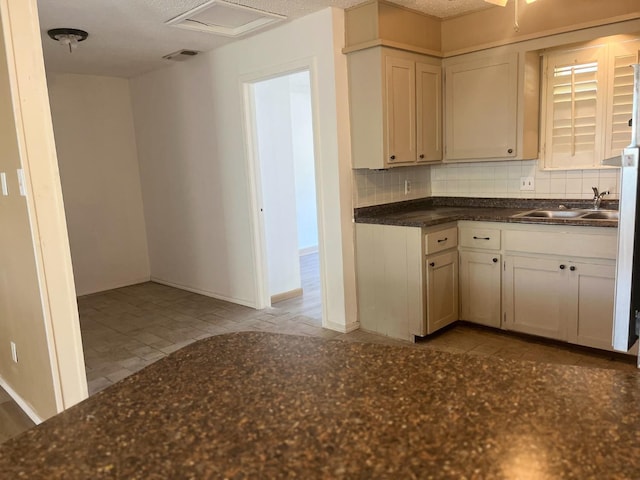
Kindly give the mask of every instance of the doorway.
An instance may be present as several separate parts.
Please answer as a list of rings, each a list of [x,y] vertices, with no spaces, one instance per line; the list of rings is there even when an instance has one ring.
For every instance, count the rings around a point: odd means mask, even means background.
[[[316,185],[313,113],[310,70],[304,69],[256,80],[248,84],[250,117],[249,133],[253,156],[254,194],[258,216],[259,242],[257,248],[260,252],[262,276],[258,281],[262,280],[262,306],[285,306],[302,315],[322,321],[322,311]]]

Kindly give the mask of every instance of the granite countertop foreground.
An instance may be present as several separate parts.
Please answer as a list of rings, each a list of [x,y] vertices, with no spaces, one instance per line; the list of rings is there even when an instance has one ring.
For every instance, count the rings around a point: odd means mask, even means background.
[[[426,227],[463,220],[515,223],[524,223],[608,227],[618,227],[618,220],[595,220],[576,218],[529,218],[513,217],[515,215],[536,209],[556,209],[561,205],[570,208],[591,209],[591,202],[582,200],[544,199],[484,198],[458,197],[430,197],[421,199],[358,208],[354,210],[355,223],[363,223],[418,227]],[[603,200],[600,208],[618,210],[618,200]]]
[[[0,446],[0,478],[58,479],[119,478],[134,479],[347,478],[588,479],[638,479],[640,464],[640,373],[555,365],[440,352],[412,347],[395,347],[265,333],[239,333],[212,337],[190,345]]]

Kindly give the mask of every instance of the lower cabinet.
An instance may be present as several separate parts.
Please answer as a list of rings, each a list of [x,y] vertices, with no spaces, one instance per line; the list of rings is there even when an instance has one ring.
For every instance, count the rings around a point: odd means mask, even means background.
[[[615,281],[615,260],[617,240],[616,230],[592,227],[552,228],[540,226],[536,229],[504,230],[503,237],[505,249],[503,287],[503,328],[612,351],[613,310]]]
[[[458,320],[458,255],[455,249],[450,251],[427,257],[426,262],[426,294],[427,316],[427,335],[443,327]]]
[[[461,308],[460,319],[488,326],[499,328],[501,324],[501,262],[499,253],[491,252],[465,251],[461,249],[460,254],[459,272],[460,304]]]
[[[505,328],[512,330],[597,348],[611,350],[613,309],[615,281],[615,263],[603,264],[588,263],[573,259],[551,259],[540,257],[507,256],[505,260]]]
[[[358,309],[361,328],[396,338],[409,340],[432,333],[459,319],[499,328],[611,351],[615,276],[616,230],[609,228],[520,224],[506,224],[466,221],[427,229],[371,224],[356,224]]]
[[[416,336],[423,336],[458,320],[458,281],[457,226],[445,225],[430,229],[370,224],[356,224],[356,265],[359,320],[362,329],[405,340],[414,340]]]

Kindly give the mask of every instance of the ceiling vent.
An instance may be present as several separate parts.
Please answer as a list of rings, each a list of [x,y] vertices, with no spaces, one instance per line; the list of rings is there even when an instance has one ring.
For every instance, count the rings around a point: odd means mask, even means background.
[[[182,49],[169,54],[162,57],[163,59],[177,61],[184,61],[189,59],[199,54],[199,51]]]
[[[210,0],[201,5],[166,22],[166,24],[176,27],[230,37],[239,37],[279,21],[286,19],[286,16],[260,10],[222,0]]]

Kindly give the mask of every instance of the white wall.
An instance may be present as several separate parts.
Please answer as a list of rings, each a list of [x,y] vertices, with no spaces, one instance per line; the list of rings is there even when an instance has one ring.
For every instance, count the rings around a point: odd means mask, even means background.
[[[298,249],[303,252],[312,251],[318,247],[318,240],[315,174],[312,114],[311,103],[310,78],[308,72],[300,72],[290,76],[291,112],[292,123],[295,127],[295,132],[292,138],[295,179],[296,212],[298,229]]]
[[[2,228],[0,239],[0,361],[0,383],[34,421],[45,419],[86,398],[87,388],[73,276],[60,182],[54,142],[41,46],[36,0],[0,0],[0,171],[7,172],[8,196],[0,196],[0,224]],[[16,169],[22,169],[24,174],[24,195],[19,192]],[[15,342],[17,349],[17,363],[11,359],[10,341]]]
[[[67,221],[77,295],[92,293],[150,280],[150,275],[137,154],[128,81],[120,78],[67,74],[48,74],[50,100]]]
[[[245,127],[242,82],[308,62],[317,73],[311,73],[315,88],[318,178],[323,190],[318,192],[320,221],[324,227],[321,233],[322,262],[321,269],[327,280],[323,286],[326,326],[343,330],[356,328],[355,277],[353,239],[346,61],[341,51],[344,40],[344,19],[342,10],[326,9],[261,34],[236,42],[172,67],[132,79],[132,93],[152,275],[153,279],[248,305],[258,305],[252,212],[249,190],[249,175],[245,141]]]
[[[286,76],[255,83],[254,89],[256,130],[262,192],[264,225],[266,241],[269,296],[293,291],[301,287],[296,207],[296,184],[292,129],[290,79]]]

